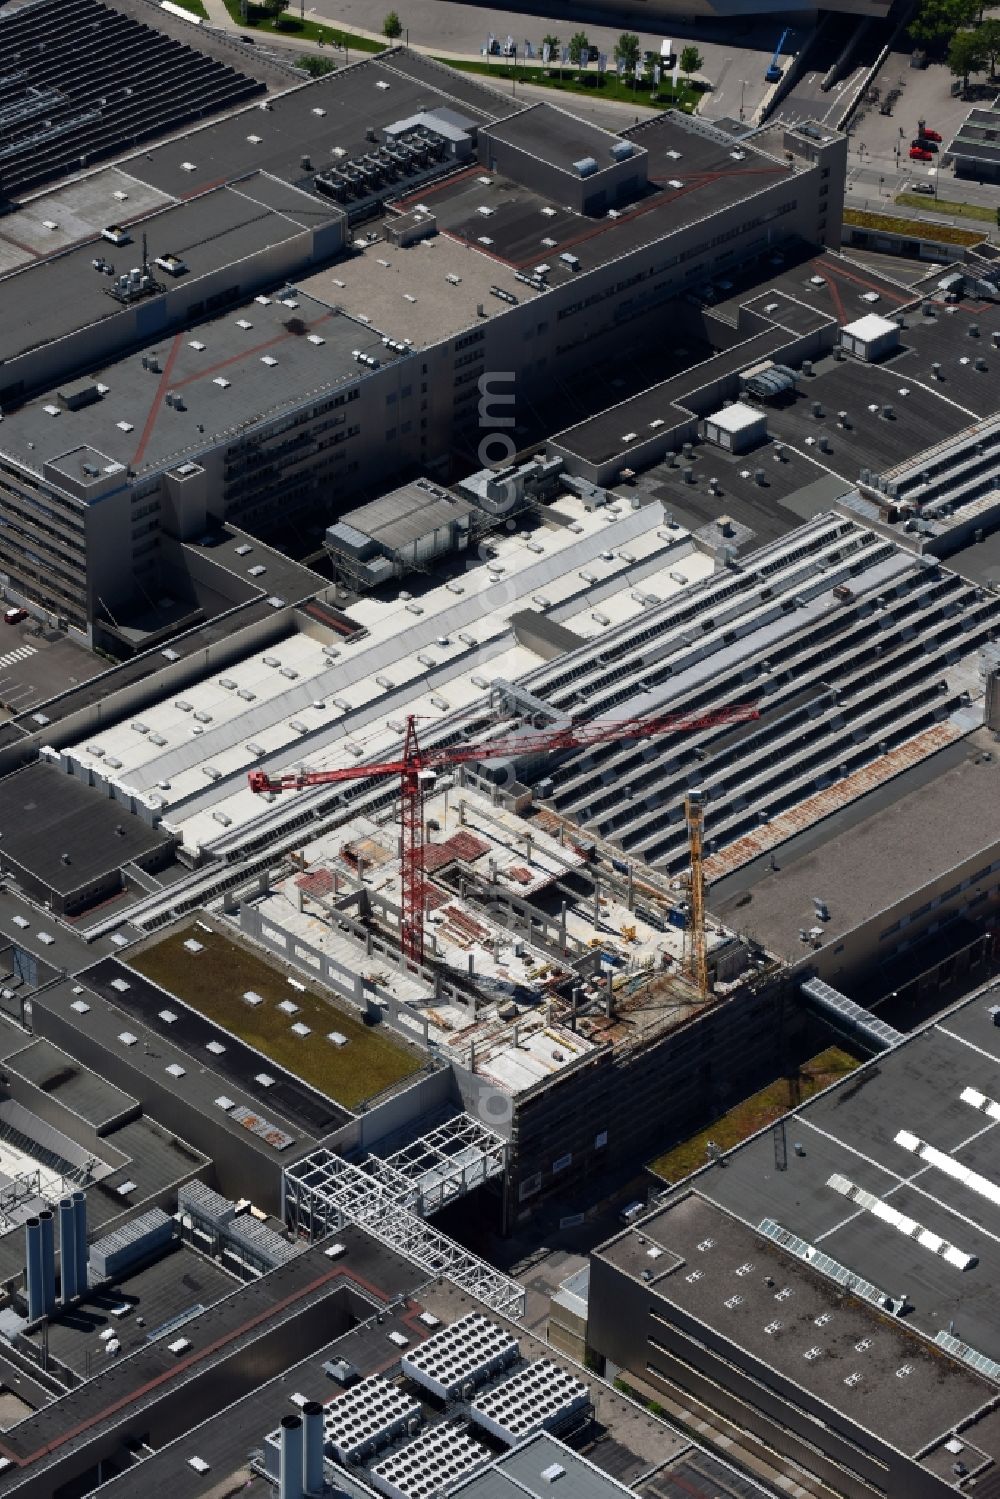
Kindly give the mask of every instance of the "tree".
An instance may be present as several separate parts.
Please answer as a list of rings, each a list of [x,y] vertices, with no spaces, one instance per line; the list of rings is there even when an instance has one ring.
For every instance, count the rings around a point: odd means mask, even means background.
[[[323,76],[336,69],[336,64],[333,60],[312,55],[303,55],[297,59],[296,66],[315,77]]]
[[[400,18],[397,12],[393,10],[388,13],[385,18],[383,24],[383,35],[389,39],[395,39],[401,36],[404,29]]]
[[[542,40],[541,51],[544,51],[545,46],[548,46],[550,50],[550,61],[558,61],[560,54],[560,39],[556,36],[552,34],[547,34]]]
[[[639,61],[641,54],[639,37],[634,33],[626,32],[621,34],[615,47],[615,58],[617,62],[624,65],[624,70],[628,76],[634,78],[636,65]]]
[[[680,70],[687,76],[693,75],[701,70],[704,64],[702,56],[696,46],[688,45],[683,48],[680,55],[679,64]]]
[[[979,18],[980,7],[979,0],[922,0],[920,5],[908,28],[910,36],[920,45],[930,47],[941,45],[950,40],[960,28],[974,24]]]
[[[973,33],[979,40],[985,56],[988,60],[990,74],[994,75],[997,70],[997,61],[1000,56],[1000,20],[993,18],[988,18],[979,25]]]
[[[983,42],[977,31],[959,31],[951,40],[948,51],[948,63],[951,73],[963,79],[963,87],[967,87],[970,75],[984,71],[987,59],[987,53]]]
[[[267,16],[271,21],[276,23],[281,16],[288,10],[289,6],[290,0],[263,0],[263,8]]]
[[[589,62],[589,40],[585,32],[579,31],[572,36],[569,43],[569,57],[572,64],[578,68],[585,59]]]

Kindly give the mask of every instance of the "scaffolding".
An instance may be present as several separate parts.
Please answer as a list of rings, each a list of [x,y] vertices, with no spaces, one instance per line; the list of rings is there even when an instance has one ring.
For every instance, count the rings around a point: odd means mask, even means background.
[[[345,1160],[323,1147],[285,1169],[282,1180],[283,1217],[295,1233],[315,1242],[349,1222],[364,1229],[390,1249],[413,1260],[431,1276],[445,1278],[499,1314],[517,1321],[524,1313],[525,1289],[428,1224],[402,1199],[403,1188],[420,1196],[420,1187],[386,1162],[370,1161],[378,1175]]]

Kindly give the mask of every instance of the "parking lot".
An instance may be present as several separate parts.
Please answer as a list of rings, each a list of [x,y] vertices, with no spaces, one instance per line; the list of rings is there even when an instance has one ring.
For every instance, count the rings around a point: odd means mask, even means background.
[[[0,721],[28,711],[55,695],[95,676],[108,668],[109,664],[62,635],[51,641],[33,633],[31,625],[6,626],[0,623]]]
[[[877,77],[878,100],[864,100],[851,122],[847,200],[858,207],[862,198],[875,207],[879,199],[890,206],[898,192],[911,190],[915,183],[930,183],[942,198],[987,205],[998,203],[997,188],[956,179],[952,168],[941,165],[941,156],[975,101],[951,96],[952,77],[944,63],[933,64],[925,69],[910,68],[909,50],[892,52]],[[910,161],[910,143],[916,139],[920,119],[943,137],[930,162]],[[888,115],[881,113],[881,107],[894,90],[899,90]],[[928,196],[928,208],[933,210],[933,196]]]

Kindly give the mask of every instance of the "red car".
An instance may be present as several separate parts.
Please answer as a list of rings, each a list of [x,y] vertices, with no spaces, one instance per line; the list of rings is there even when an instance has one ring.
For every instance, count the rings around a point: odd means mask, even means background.
[[[4,611],[4,622],[10,625],[18,623],[28,618],[28,610],[22,607],[13,606],[8,608]]]
[[[940,133],[932,129],[925,127],[918,132],[921,138],[940,144],[943,138]]]
[[[932,152],[922,147],[914,145],[909,149],[909,159],[924,162],[928,162],[933,160]]]

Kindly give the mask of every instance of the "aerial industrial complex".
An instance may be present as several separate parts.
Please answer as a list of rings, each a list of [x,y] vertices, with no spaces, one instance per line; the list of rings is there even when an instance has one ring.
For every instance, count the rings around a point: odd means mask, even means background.
[[[0,12],[0,242],[0,578],[6,610],[0,677],[0,1494],[372,1499],[673,1499],[998,1493],[1000,1365],[991,1133],[999,1114],[995,924],[1000,886],[1000,401],[1000,280],[987,246],[904,277],[841,253],[847,139],[821,120],[761,126],[667,110],[615,132],[394,45],[312,80],[283,53],[136,0],[88,0],[68,27],[64,0],[25,0]],[[651,1184],[646,1164],[817,1055],[833,1038],[850,1048],[850,1075],[729,1150],[710,1139],[694,1176]],[[563,1286],[532,1274],[556,1241],[577,1256]]]

